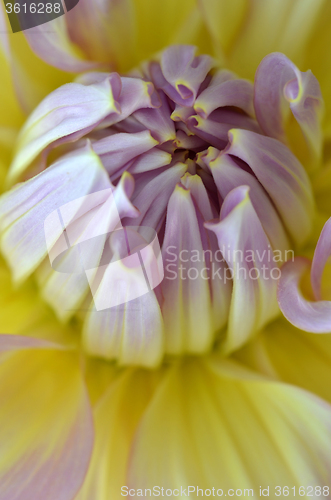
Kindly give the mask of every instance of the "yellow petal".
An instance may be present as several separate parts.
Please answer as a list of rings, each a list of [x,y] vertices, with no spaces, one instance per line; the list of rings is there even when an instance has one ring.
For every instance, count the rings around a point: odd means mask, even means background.
[[[246,18],[246,22],[229,58],[230,66],[242,76],[253,78],[257,67],[262,58],[269,53],[276,51],[283,52],[296,64],[300,66],[303,61],[304,53],[318,17],[323,10],[326,0],[270,0],[266,1],[254,0],[250,3],[250,8]]]
[[[331,402],[331,388],[329,383],[331,376],[331,335],[316,335],[299,330],[284,319],[279,319],[267,327],[259,338],[241,351],[238,355],[241,360],[253,368],[286,382],[297,385],[312,392]]]
[[[331,407],[321,400],[295,387],[251,376],[239,367],[228,362],[191,360],[172,367],[169,371],[152,400],[140,423],[133,446],[126,485],[136,490],[148,488],[158,485],[171,489],[185,487],[190,485],[204,489],[221,488],[228,497],[228,489],[253,489],[255,497],[259,496],[259,487],[270,487],[270,498],[276,498],[275,486],[328,485],[331,451],[330,421]],[[196,490],[191,497],[197,498]]]
[[[121,498],[120,494],[121,488],[126,480],[126,469],[134,433],[153,391],[157,373],[139,370],[127,370],[113,384],[96,407],[94,416],[96,433],[96,440],[90,468],[82,490],[75,500],[107,500]]]
[[[154,0],[134,0],[137,26],[137,62],[150,56],[172,42],[172,38],[176,35],[179,28],[190,15],[196,4],[196,0],[168,0],[164,1]]]
[[[30,339],[32,348],[19,349],[17,345],[14,350],[6,352],[0,363],[0,433],[1,449],[0,464],[0,497],[21,500],[72,500],[83,481],[88,465],[93,443],[93,431],[92,420],[86,393],[80,373],[78,359],[74,354],[51,348]],[[5,339],[0,337],[1,348],[6,350]],[[27,345],[27,339],[23,337],[23,345]],[[15,335],[14,340],[20,340]]]

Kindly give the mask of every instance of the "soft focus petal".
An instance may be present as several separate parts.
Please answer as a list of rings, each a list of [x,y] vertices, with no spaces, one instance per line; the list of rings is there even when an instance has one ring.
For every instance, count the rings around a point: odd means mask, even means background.
[[[303,133],[315,162],[320,159],[322,151],[322,144],[321,115],[323,108],[323,101],[318,81],[310,71],[303,73],[285,56],[279,53],[267,55],[260,64],[255,77],[254,94],[254,102],[257,120],[266,134],[286,143],[285,125],[287,106],[288,104]]]
[[[255,71],[263,57],[272,52],[279,51],[283,53],[297,64],[301,65],[310,42],[310,37],[315,29],[318,16],[322,15],[328,2],[324,0],[269,0],[265,3],[258,0],[248,2],[247,17],[238,37],[233,46],[228,58],[228,62],[231,68],[247,78],[253,79]]]
[[[255,497],[261,486],[274,492],[276,486],[313,486],[328,485],[330,477],[330,406],[322,400],[298,388],[260,378],[232,363],[191,360],[176,364],[169,369],[147,409],[138,428],[133,445],[126,484],[132,488],[151,488],[155,485],[162,485],[165,489],[184,488],[190,485],[204,489],[213,487],[222,489],[224,496],[228,489],[254,489]],[[194,498],[198,495],[195,489]]]
[[[17,145],[17,152],[9,173],[9,182],[14,182],[37,156],[48,146],[57,141],[68,142],[81,137],[91,130],[105,117],[112,112],[118,113],[120,111],[112,87],[112,80],[109,78],[100,83],[87,86],[75,83],[71,83],[63,86],[53,92],[46,98],[42,102],[30,116],[20,133]]]
[[[312,263],[311,274],[311,282],[315,297],[316,300],[321,300],[321,293],[322,277],[325,266],[331,254],[331,219],[328,219],[322,230],[317,244],[315,249]]]
[[[128,369],[114,382],[96,406],[94,414],[96,433],[96,439],[91,464],[83,487],[75,500],[89,500],[93,499],[106,500],[119,498],[121,487],[126,484],[126,469],[131,450],[132,441],[136,428],[145,409],[153,393],[158,377],[158,372]]]
[[[85,150],[69,154],[35,177],[17,186],[9,192],[3,195],[1,199],[1,248],[12,270],[14,279],[20,281],[27,277],[41,262],[47,254],[47,250],[44,231],[44,222],[50,213],[64,204],[88,194],[109,188],[111,185],[99,158],[88,146]],[[51,237],[54,245],[62,231],[62,227],[55,229]],[[28,226],[29,232],[25,231]]]
[[[0,468],[0,496],[5,500],[14,498],[18,500],[72,500],[84,480],[93,446],[93,428],[91,412],[86,391],[81,378],[78,361],[75,355],[64,351],[55,349],[41,341],[10,336],[1,337],[1,350],[6,350],[6,355],[0,361],[0,378],[7,383],[1,385],[0,394],[1,405],[0,416],[1,451]],[[9,340],[10,352],[6,345]]]
[[[309,179],[304,169],[300,163],[287,147],[275,139],[259,135],[252,132],[241,130],[231,130],[229,134],[230,146],[226,149],[227,154],[234,155],[247,163],[269,195],[280,215],[286,228],[294,242],[300,245],[306,241],[312,229],[312,222],[314,211],[314,205],[312,191]]]
[[[79,46],[73,43],[69,36],[66,21],[68,14],[52,20],[51,25],[51,29],[48,23],[25,30],[25,35],[32,50],[42,59],[47,63],[60,69],[69,72],[73,72],[86,71],[92,68],[96,64],[85,59],[84,54]]]
[[[282,272],[278,290],[278,300],[280,308],[286,318],[294,325],[302,330],[314,333],[331,333],[331,301],[324,300],[313,302],[306,299],[301,292],[299,285],[301,279],[310,266],[310,260],[299,257],[287,263],[282,268]]]
[[[298,330],[282,317],[265,328],[261,336],[256,340],[244,347],[237,355],[243,363],[257,371],[291,384],[301,387],[331,402],[331,388],[329,382],[331,375],[331,335],[314,335]]]

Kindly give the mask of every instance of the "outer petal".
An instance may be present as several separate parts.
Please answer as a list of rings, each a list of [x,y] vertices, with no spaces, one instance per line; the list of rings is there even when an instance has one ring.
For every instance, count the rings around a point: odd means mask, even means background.
[[[87,60],[84,54],[79,46],[73,43],[68,34],[66,21],[68,14],[64,15],[51,21],[51,30],[49,23],[25,30],[25,35],[32,50],[42,59],[49,64],[65,71],[72,72],[81,72],[93,68],[96,64]]]
[[[313,486],[328,485],[330,478],[330,406],[322,400],[300,389],[287,385],[255,377],[238,365],[227,363],[192,360],[177,364],[169,369],[153,398],[139,425],[133,445],[126,484],[131,488],[144,490],[160,484],[165,489],[185,488],[188,496],[188,485],[196,489],[190,492],[190,496],[198,497],[196,488],[207,489],[222,489],[224,495],[232,496],[237,488],[246,491],[245,496],[259,496],[259,487],[268,488],[274,494],[276,486]],[[254,489],[253,493],[248,493],[247,489]]]
[[[132,440],[137,426],[144,411],[152,395],[160,373],[156,371],[126,369],[121,375],[109,388],[105,395],[98,403],[95,409],[94,416],[96,431],[96,439],[91,464],[83,487],[75,500],[89,500],[93,499],[104,500],[120,498],[121,487],[126,484],[126,471],[132,444]]]
[[[276,296],[276,288],[279,271],[277,265],[273,260],[273,255],[269,241],[263,229],[260,221],[253,207],[248,194],[249,187],[243,186],[232,190],[225,199],[221,211],[220,222],[205,224],[207,228],[213,230],[217,236],[219,247],[232,272],[233,282],[233,291],[229,316],[229,323],[227,337],[222,348],[227,354],[242,345],[267,322],[274,318],[278,312]]]
[[[2,235],[1,242],[2,250],[12,269],[15,281],[20,281],[27,277],[41,262],[47,254],[47,250],[44,232],[44,223],[47,216],[62,205],[85,195],[112,187],[98,157],[88,146],[84,151],[75,152],[64,157],[40,174],[16,187],[1,197],[1,227]],[[60,235],[61,227],[52,235],[55,243]]]
[[[302,330],[314,333],[331,333],[331,302],[323,300],[316,302],[312,302],[305,299],[300,290],[299,285],[301,279],[304,273],[309,269],[310,261],[306,259],[298,257],[293,261],[286,263],[282,268],[282,272],[278,290],[278,300],[280,308],[286,318],[294,325]]]
[[[311,36],[316,27],[316,22],[319,16],[323,15],[327,5],[326,0],[308,0],[304,2],[297,0],[272,0],[264,3],[259,0],[247,1],[247,15],[244,26],[242,27],[229,55],[229,66],[245,77],[253,79],[255,71],[263,57],[272,52],[279,51],[284,53],[297,64],[301,64],[309,45]]]
[[[309,179],[303,167],[286,146],[274,139],[257,134],[253,132],[241,130],[231,130],[229,134],[230,144],[225,153],[237,156],[248,164],[273,201],[282,219],[285,226],[295,243],[300,245],[305,242],[311,232],[314,207],[312,191]]]
[[[286,104],[288,104],[304,135],[315,161],[320,159],[322,151],[322,144],[321,115],[323,108],[323,102],[320,87],[318,81],[310,71],[303,73],[284,55],[279,53],[267,55],[260,64],[255,77],[254,96],[254,103],[257,120],[266,134],[286,143],[285,126],[285,118]]]
[[[76,355],[55,349],[41,341],[10,336],[0,337],[1,350],[6,350],[6,355],[1,359],[0,368],[1,385],[0,394],[1,405],[0,416],[1,425],[0,496],[5,500],[14,498],[18,500],[72,500],[84,480],[93,446],[93,427],[90,407],[81,376]]]
[[[311,280],[312,286],[316,300],[321,300],[321,291],[322,277],[325,266],[331,254],[331,219],[328,219],[323,228],[314,252],[314,254],[311,271]]]
[[[293,326],[284,318],[280,318],[266,327],[261,336],[238,353],[241,361],[255,370],[286,382],[303,388],[331,402],[331,389],[329,381],[331,376],[331,335],[314,335],[299,330]]]
[[[106,116],[112,112],[119,113],[120,111],[114,97],[110,80],[106,78],[103,82],[89,86],[73,83],[65,85],[56,90],[46,98],[42,102],[31,115],[21,131],[17,146],[17,152],[9,172],[9,182],[16,181],[33,160],[48,146],[57,141],[68,142],[81,137],[91,130]]]

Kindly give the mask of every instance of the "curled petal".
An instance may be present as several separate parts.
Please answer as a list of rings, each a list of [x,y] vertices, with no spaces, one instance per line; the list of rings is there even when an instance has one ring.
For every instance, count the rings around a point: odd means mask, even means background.
[[[4,499],[31,500],[72,500],[80,489],[87,471],[93,445],[93,425],[90,405],[80,372],[78,355],[64,351],[44,342],[15,336],[0,337],[0,349],[7,351],[0,363],[0,379],[7,382],[1,384],[0,393],[1,406],[0,417],[1,458],[0,463],[0,497]]]
[[[91,130],[105,117],[112,112],[116,114],[120,113],[120,108],[113,95],[111,82],[108,78],[99,83],[88,86],[76,83],[69,83],[59,88],[46,97],[30,116],[24,126],[19,136],[16,155],[10,169],[8,177],[10,182],[14,182],[37,156],[46,148],[57,141],[68,142],[80,138]]]
[[[317,300],[321,300],[321,284],[323,272],[326,264],[331,254],[331,219],[328,219],[323,228],[316,246],[312,263],[311,272],[311,282],[316,301]]]
[[[201,84],[205,79],[212,66],[212,59],[208,56],[201,56],[195,57],[196,47],[187,45],[173,45],[163,52],[161,60],[161,68],[165,79],[177,92],[186,105],[191,106],[194,102]]]
[[[312,222],[314,211],[314,204],[312,190],[308,176],[300,163],[287,147],[277,140],[257,134],[253,132],[236,129],[229,132],[230,144],[226,151],[227,154],[234,155],[247,163],[267,192],[272,200],[282,219],[285,226],[294,242],[299,245],[303,244],[309,236],[312,228]]]
[[[265,57],[260,64],[256,73],[254,91],[254,103],[257,120],[266,134],[286,143],[285,126],[285,119],[286,105],[288,105],[301,128],[307,142],[315,158],[319,159],[321,155],[322,145],[321,114],[323,110],[323,101],[319,84],[311,71],[301,72],[284,54],[274,53]]]
[[[195,102],[194,107],[195,111],[202,117],[207,118],[215,109],[227,106],[233,106],[241,109],[246,112],[249,116],[254,116],[253,97],[254,87],[248,80],[238,79],[233,73],[223,70],[216,73],[207,89],[204,90],[198,97]]]
[[[100,126],[104,128],[114,125],[124,120],[138,110],[148,108],[160,108],[162,103],[159,95],[155,92],[155,88],[153,84],[138,78],[122,77],[121,80],[121,92],[118,101],[120,111],[118,114],[117,110],[113,110],[109,116],[104,120]]]
[[[170,164],[172,160],[172,155],[162,150],[157,148],[153,148],[153,149],[146,153],[139,156],[132,164],[129,168],[130,173],[135,174],[146,172],[157,169]]]
[[[255,333],[278,314],[278,309],[276,296],[277,280],[279,276],[279,270],[273,259],[273,255],[269,241],[263,229],[260,221],[252,205],[249,195],[249,189],[246,185],[234,189],[229,193],[223,203],[221,211],[220,222],[205,224],[207,228],[215,232],[219,247],[231,271],[230,275],[233,279],[233,291],[229,316],[229,321],[227,337],[222,350],[228,353],[241,346]]]
[[[221,154],[216,150],[210,149],[204,158],[212,173],[214,180],[222,199],[225,199],[231,190],[244,185],[249,186],[250,190],[250,197],[252,204],[271,243],[273,249],[282,252],[291,247],[282,224],[276,211],[272,203],[261,185],[253,175],[238,166],[238,165],[230,155],[225,154]]]
[[[314,302],[306,300],[302,294],[299,287],[300,281],[304,274],[310,268],[310,260],[299,257],[291,261],[287,262],[282,268],[281,278],[279,282],[278,293],[278,298],[279,306],[284,315],[293,325],[302,330],[314,333],[331,333],[331,301],[320,301]]]
[[[0,226],[1,230],[1,248],[12,270],[14,279],[19,282],[24,279],[35,270],[47,254],[47,249],[44,231],[44,223],[46,219],[54,210],[71,201],[88,194],[106,189],[111,187],[107,174],[102,165],[99,158],[88,146],[86,149],[67,155],[38,175],[16,187],[2,196],[0,200],[1,210]],[[62,227],[54,226],[54,230],[51,235],[51,240],[54,245],[62,232]]]

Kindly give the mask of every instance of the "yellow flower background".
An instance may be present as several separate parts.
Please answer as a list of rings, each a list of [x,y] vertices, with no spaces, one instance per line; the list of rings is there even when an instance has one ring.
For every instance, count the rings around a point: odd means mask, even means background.
[[[158,369],[124,368],[98,359],[86,358],[81,352],[79,318],[63,325],[43,301],[33,277],[17,288],[13,286],[9,269],[0,261],[0,330],[1,334],[37,339],[29,344],[7,341],[5,349],[0,348],[0,499],[35,500],[116,500],[121,498],[121,486],[126,485],[137,490],[159,485],[171,489],[194,484],[202,488],[253,488],[257,497],[260,486],[270,488],[272,499],[277,486],[299,487],[331,486],[331,390],[331,336],[301,332],[281,317],[270,324],[247,345],[226,360],[216,351],[202,357],[189,357],[167,362]],[[56,21],[57,43],[79,61],[95,61],[120,72],[125,72],[172,43],[195,44],[200,52],[213,55],[222,66],[252,80],[261,58],[273,51],[283,52],[303,71],[310,69],[319,81],[325,102],[323,162],[310,174],[318,210],[311,239],[302,253],[311,257],[323,224],[331,215],[331,43],[331,2],[327,0],[119,0],[95,1],[95,9],[100,9],[99,24],[107,27],[107,43],[98,41],[98,28],[87,19],[83,22],[84,43],[81,47],[71,44],[63,18]],[[1,32],[0,129],[0,172],[1,190],[6,191],[5,179],[11,161],[17,135],[27,116],[44,97],[59,86],[73,80],[76,75],[52,67],[33,53],[23,33],[11,34],[2,10]],[[108,2],[114,4],[109,14],[100,8]],[[91,429],[92,418],[94,423],[94,441]]]

